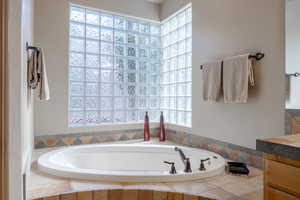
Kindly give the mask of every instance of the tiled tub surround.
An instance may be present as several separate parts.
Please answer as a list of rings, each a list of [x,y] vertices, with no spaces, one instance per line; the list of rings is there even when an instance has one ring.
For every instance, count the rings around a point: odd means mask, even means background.
[[[132,140],[139,139],[143,138],[143,129],[129,129],[127,130],[121,130],[105,131],[89,133],[64,134],[62,135],[36,136],[34,141],[35,145],[35,149],[54,147],[69,146],[75,145],[90,144],[96,144],[101,143],[112,142]],[[152,138],[153,137],[158,137],[159,135],[159,128],[151,128],[150,133]]]
[[[224,142],[217,140],[195,135],[183,132],[167,129],[166,132],[166,136],[167,140],[180,144],[192,147],[205,149],[219,154],[228,159],[240,162],[244,162],[248,164],[257,168],[262,168],[263,161],[261,153],[255,150],[240,146]],[[86,144],[93,144],[109,142],[114,142],[132,140],[139,139],[143,138],[143,129],[136,129],[132,130],[127,130],[111,131],[92,133],[84,133],[63,135],[43,136],[35,136],[35,147],[36,149],[52,147],[68,146]],[[159,128],[154,128],[150,131],[152,137],[159,137]]]
[[[150,190],[182,193],[195,195],[211,199],[230,200],[263,200],[262,192],[263,182],[262,171],[256,168],[250,167],[250,176],[234,176],[226,174],[225,172],[215,177],[193,181],[186,182],[166,183],[120,183],[98,182],[86,181],[56,177],[43,173],[37,169],[36,161],[41,154],[55,150],[63,147],[51,148],[38,149],[34,151],[31,172],[29,179],[28,192],[30,199],[40,199],[38,198],[64,194],[75,193],[85,191],[112,190]],[[125,143],[141,143],[143,140],[132,140]],[[162,144],[175,145],[175,143],[167,141]],[[158,139],[156,139],[146,143],[158,143]],[[61,200],[65,198],[53,198],[56,200]]]
[[[233,144],[228,143],[213,139],[195,135],[184,132],[167,129],[166,139],[178,144],[186,145],[191,147],[205,149],[217,153],[230,160],[234,160],[234,161],[247,163],[249,165],[262,169],[263,165],[262,153],[258,151],[248,148]]]
[[[285,116],[285,134],[288,135],[295,134],[299,134],[300,132],[300,109],[286,109]]]

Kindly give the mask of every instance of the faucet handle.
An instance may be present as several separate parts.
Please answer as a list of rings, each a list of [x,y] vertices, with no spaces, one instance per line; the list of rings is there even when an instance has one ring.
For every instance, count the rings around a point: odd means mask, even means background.
[[[210,158],[205,158],[207,159],[201,159],[200,162],[200,166],[199,170],[201,171],[205,171],[206,169],[204,163],[204,162],[209,161],[209,166],[210,164]]]
[[[173,162],[164,161],[164,163],[171,165],[170,175],[171,174],[176,174],[177,172],[175,167],[175,163]]]

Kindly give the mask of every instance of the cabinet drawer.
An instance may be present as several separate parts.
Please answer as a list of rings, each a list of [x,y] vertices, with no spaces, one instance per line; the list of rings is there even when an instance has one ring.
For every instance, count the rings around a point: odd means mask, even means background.
[[[265,200],[300,200],[300,199],[294,196],[283,192],[270,187],[265,187]]]
[[[282,191],[284,191],[288,193],[293,194],[298,197],[300,197],[300,168],[274,161],[270,160],[265,160],[265,184],[273,187]]]

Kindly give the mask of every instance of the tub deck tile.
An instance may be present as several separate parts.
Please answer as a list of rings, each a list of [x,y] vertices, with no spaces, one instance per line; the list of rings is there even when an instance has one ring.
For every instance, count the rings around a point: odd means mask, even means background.
[[[242,197],[237,196],[220,188],[215,188],[215,189],[207,191],[201,194],[204,196],[211,199],[222,200],[243,200]],[[251,200],[255,200],[257,199],[253,199]]]
[[[193,194],[197,195],[203,193],[203,192],[211,190],[217,188],[217,187],[207,182],[183,182],[181,183],[169,183],[166,185],[170,186],[173,192],[178,192],[182,193]]]
[[[71,189],[74,191],[84,191],[99,190],[116,189],[122,189],[123,187],[122,185],[117,183],[101,182],[88,182],[90,181],[71,180],[70,183]]]

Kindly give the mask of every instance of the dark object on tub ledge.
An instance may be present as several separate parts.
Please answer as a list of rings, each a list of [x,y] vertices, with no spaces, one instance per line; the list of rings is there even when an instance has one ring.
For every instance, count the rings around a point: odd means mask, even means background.
[[[228,173],[236,175],[249,175],[249,169],[248,169],[246,164],[245,163],[235,162],[228,162],[227,165],[228,163],[227,169]]]

